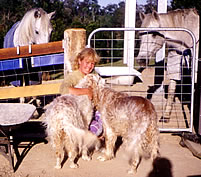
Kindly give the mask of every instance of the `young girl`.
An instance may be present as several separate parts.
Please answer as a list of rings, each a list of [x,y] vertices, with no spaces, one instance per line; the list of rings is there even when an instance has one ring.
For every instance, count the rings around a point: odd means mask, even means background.
[[[95,64],[97,64],[100,60],[99,56],[97,55],[96,51],[91,48],[85,48],[75,57],[73,65],[73,71],[68,74],[65,78],[61,85],[60,89],[60,93],[63,94],[67,94],[69,93],[75,95],[88,95],[89,98],[92,99],[92,92],[91,88],[75,88],[75,87],[84,76],[90,73],[94,70]],[[102,133],[102,122],[100,118],[100,116],[98,112],[96,112],[95,115],[95,117],[91,124],[89,129],[98,136]]]

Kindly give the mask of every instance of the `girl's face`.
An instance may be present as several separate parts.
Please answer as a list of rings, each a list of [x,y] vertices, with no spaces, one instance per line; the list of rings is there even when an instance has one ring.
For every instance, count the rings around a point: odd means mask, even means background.
[[[86,57],[87,58],[85,58],[82,60],[77,61],[79,62],[79,70],[85,75],[89,74],[90,73],[91,73],[94,68],[95,64],[95,62],[90,60]]]

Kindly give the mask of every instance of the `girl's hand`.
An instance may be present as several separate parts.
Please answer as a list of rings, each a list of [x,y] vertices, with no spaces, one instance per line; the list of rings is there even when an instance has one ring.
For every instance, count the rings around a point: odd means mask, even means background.
[[[79,95],[77,96],[82,95],[87,95],[91,101],[93,97],[93,90],[90,88],[69,88],[69,93],[75,95]]]
[[[89,98],[91,101],[93,98],[93,90],[90,88],[85,88],[86,90],[86,94]]]

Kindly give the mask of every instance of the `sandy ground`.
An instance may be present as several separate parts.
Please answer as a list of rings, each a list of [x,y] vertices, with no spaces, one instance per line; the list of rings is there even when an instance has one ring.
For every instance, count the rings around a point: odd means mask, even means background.
[[[51,148],[49,143],[39,143],[29,147],[25,144],[19,150],[23,158],[21,163],[15,160],[15,167],[17,163],[19,166],[15,173],[12,173],[8,162],[1,154],[0,157],[0,176],[5,177],[9,176],[18,177],[130,177],[128,176],[142,177],[201,177],[201,160],[196,157],[186,148],[181,147],[179,144],[181,137],[173,135],[169,133],[160,133],[160,145],[161,156],[156,163],[157,168],[158,166],[158,171],[157,175],[154,175],[154,171],[153,164],[150,160],[142,160],[136,175],[128,175],[127,172],[129,166],[126,159],[124,157],[123,150],[120,148],[117,152],[115,158],[109,161],[101,162],[96,159],[100,152],[94,153],[92,160],[88,162],[81,159],[78,160],[79,168],[77,169],[71,169],[69,166],[69,160],[65,161],[62,169],[58,170],[54,168],[55,162],[55,156],[54,152]]]

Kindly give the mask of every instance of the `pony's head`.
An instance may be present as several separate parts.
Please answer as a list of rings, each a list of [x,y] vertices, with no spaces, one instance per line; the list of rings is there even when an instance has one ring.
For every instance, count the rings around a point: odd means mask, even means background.
[[[41,8],[36,8],[38,9],[33,9],[27,12],[22,19],[18,27],[15,32],[14,37],[14,46],[22,46],[30,44],[35,44],[48,43],[49,41],[52,30],[52,26],[50,21],[55,12],[52,12],[48,14]]]
[[[148,64],[149,59],[161,48],[162,48],[164,41],[165,43],[165,38],[162,33],[160,33],[156,31],[145,31],[139,33],[141,39],[141,43],[139,51],[137,58],[137,62],[141,65],[139,66],[144,66],[147,64]],[[160,18],[157,12],[154,11],[154,12],[145,15],[144,13],[141,13],[140,16],[142,23],[141,27],[143,28],[160,27]]]

